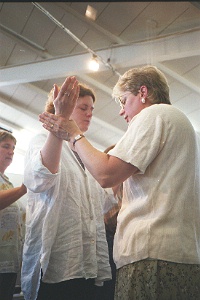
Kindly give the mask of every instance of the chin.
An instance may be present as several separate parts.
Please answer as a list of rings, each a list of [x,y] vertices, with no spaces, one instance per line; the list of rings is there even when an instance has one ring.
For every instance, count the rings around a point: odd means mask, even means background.
[[[80,128],[80,129],[83,133],[87,131],[89,127],[90,126],[83,126],[78,128]]]

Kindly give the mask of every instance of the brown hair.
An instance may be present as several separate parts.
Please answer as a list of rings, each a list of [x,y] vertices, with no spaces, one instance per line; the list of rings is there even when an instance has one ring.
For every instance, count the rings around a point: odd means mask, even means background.
[[[17,142],[15,137],[8,131],[4,130],[0,130],[0,142],[4,141],[5,139],[9,139],[13,140],[16,145],[16,141]]]
[[[80,90],[79,93],[79,98],[82,97],[87,96],[91,96],[93,100],[93,104],[94,103],[96,99],[95,96],[94,91],[86,85],[81,83],[79,83]],[[47,101],[45,105],[45,111],[49,112],[50,113],[55,114],[55,110],[53,102],[53,89],[52,89],[49,94],[48,97]],[[60,86],[59,89],[60,91]]]
[[[146,86],[148,90],[147,98],[150,100],[151,104],[157,104],[162,103],[171,104],[169,94],[169,88],[167,80],[163,73],[154,66],[147,65],[139,68],[134,68],[129,70],[122,75],[119,79],[117,83],[114,87],[112,96],[115,98],[119,96],[123,92],[129,91],[135,95],[137,95],[141,86]]]

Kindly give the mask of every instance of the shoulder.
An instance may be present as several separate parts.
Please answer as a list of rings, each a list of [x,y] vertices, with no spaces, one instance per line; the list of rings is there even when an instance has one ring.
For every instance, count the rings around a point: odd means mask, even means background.
[[[145,126],[144,122],[148,122],[149,126],[151,124],[157,124],[157,122],[163,123],[163,124],[167,125],[174,123],[187,123],[189,124],[190,122],[186,115],[180,110],[177,108],[171,105],[167,104],[154,104],[142,110],[139,114],[135,116],[130,124],[134,123],[134,120],[138,122],[140,124],[144,123],[142,124]]]
[[[160,103],[162,104],[154,104],[146,108],[141,111],[141,114],[146,115],[153,114],[160,115],[164,115],[169,113],[169,114],[174,112],[175,113],[179,113],[183,114],[182,113],[180,110],[173,106],[168,104],[164,104]]]

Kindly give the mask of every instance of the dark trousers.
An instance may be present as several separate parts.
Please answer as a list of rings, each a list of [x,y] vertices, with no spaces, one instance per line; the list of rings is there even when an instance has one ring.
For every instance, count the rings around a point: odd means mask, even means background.
[[[0,299],[5,300],[11,300],[13,299],[13,295],[14,293],[17,276],[17,273],[0,273]]]
[[[37,300],[94,300],[95,298],[95,290],[94,279],[89,279],[87,280],[83,278],[77,278],[79,279],[74,279],[52,284],[42,282],[41,280],[40,285],[40,286],[38,295]]]
[[[113,244],[114,234],[108,231],[106,231],[106,236],[108,245],[109,255],[109,260],[111,268],[112,274],[112,280],[106,281],[104,283],[103,287],[99,288],[96,289],[96,293],[95,300],[114,300],[115,285],[116,279],[116,266],[113,260]]]

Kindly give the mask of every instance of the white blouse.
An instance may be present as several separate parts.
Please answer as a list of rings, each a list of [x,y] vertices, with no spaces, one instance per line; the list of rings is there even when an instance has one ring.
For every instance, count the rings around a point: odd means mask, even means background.
[[[32,141],[26,155],[25,162],[24,182],[28,189],[28,195],[26,233],[23,257],[22,274],[22,289],[26,299],[36,300],[40,277],[40,268],[42,268],[43,276],[43,281],[49,283],[54,283],[75,278],[95,278],[97,282],[111,279],[111,275],[102,209],[102,200],[104,202],[105,192],[89,173],[88,171],[83,169],[74,154],[69,147],[67,142],[64,142],[62,152],[59,172],[53,175],[42,163],[40,150],[46,139],[46,135],[38,135]]]

